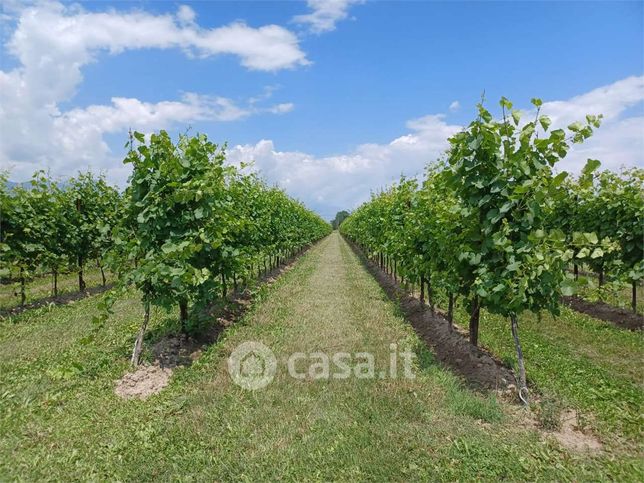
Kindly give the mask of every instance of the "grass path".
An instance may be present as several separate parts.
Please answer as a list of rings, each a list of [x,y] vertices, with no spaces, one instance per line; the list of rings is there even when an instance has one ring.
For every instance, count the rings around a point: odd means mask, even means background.
[[[234,326],[193,365],[176,371],[167,389],[145,401],[122,401],[113,394],[114,382],[126,370],[128,351],[142,313],[134,296],[119,303],[116,315],[92,343],[83,342],[96,301],[87,299],[48,312],[41,310],[0,328],[0,479],[90,479],[129,480],[174,479],[199,480],[395,480],[546,479],[636,479],[641,467],[636,455],[574,455],[522,425],[515,412],[493,397],[475,394],[464,388],[453,375],[438,365],[340,236],[336,232],[307,253],[264,294],[243,321]],[[294,379],[285,370],[292,352],[373,353],[377,373],[388,367],[391,343],[415,351],[414,378],[330,379],[326,380]],[[275,378],[264,390],[246,391],[233,383],[227,371],[227,358],[241,342],[258,341],[272,349],[278,362]],[[152,325],[159,324],[169,316],[156,312]],[[298,368],[303,371],[308,364],[301,360]]]

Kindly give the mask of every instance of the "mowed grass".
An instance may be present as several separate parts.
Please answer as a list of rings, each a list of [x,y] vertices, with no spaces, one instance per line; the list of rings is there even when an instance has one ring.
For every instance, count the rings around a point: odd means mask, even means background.
[[[637,452],[607,452],[595,455],[571,453],[525,426],[520,414],[492,396],[469,392],[452,373],[440,367],[342,239],[335,233],[312,249],[272,286],[262,291],[258,300],[244,320],[234,326],[192,366],[176,370],[167,389],[145,401],[124,401],[113,395],[114,383],[127,369],[127,359],[142,312],[135,293],[118,303],[115,316],[87,342],[97,298],[85,299],[66,306],[36,310],[0,324],[0,480],[85,480],[89,479],[130,480],[174,479],[191,480],[409,480],[534,479],[557,480],[602,479],[641,480],[643,475]],[[378,372],[388,366],[391,343],[415,351],[414,378],[295,380],[286,373],[286,361],[293,352],[371,352]],[[235,385],[227,373],[227,356],[244,341],[260,341],[272,349],[279,363],[274,381],[264,389],[249,392]],[[162,310],[153,312],[152,331],[173,318]]]
[[[636,447],[642,444],[644,389],[643,367],[644,341],[641,332],[631,332],[562,306],[562,314],[556,318],[544,313],[540,318],[530,313],[524,313],[519,320],[519,329],[529,382],[533,383],[537,391],[557,399],[567,406],[578,410],[582,415],[589,416],[588,425],[601,435],[603,440],[611,441],[618,446],[622,443]],[[509,322],[503,318],[482,311],[479,342],[510,364],[516,366],[516,353],[511,335]],[[466,315],[461,311],[459,320],[467,320]]]
[[[46,275],[39,275],[26,283],[26,304],[36,302],[53,296],[53,285],[51,273]],[[10,283],[0,284],[0,310],[6,310],[20,305],[20,283],[17,281]],[[78,274],[74,272],[69,273],[59,274],[58,279],[58,296],[78,292]],[[94,266],[84,269],[84,278],[88,288],[96,287],[102,284],[102,277],[99,269]],[[110,274],[106,271],[107,282],[110,283]]]

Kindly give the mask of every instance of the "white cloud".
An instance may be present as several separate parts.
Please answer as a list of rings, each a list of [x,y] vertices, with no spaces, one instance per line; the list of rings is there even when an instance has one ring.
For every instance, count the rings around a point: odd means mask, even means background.
[[[587,93],[576,96],[566,101],[553,101],[545,102],[541,110],[551,118],[554,124],[564,125],[579,120],[583,120],[586,114],[603,114],[605,122],[612,122],[627,109],[640,103],[644,100],[644,76],[632,76],[608,85],[597,88]]]
[[[294,108],[294,104],[292,103],[281,103],[276,105],[275,105],[266,109],[266,112],[269,112],[275,114],[281,114],[291,112]]]
[[[455,112],[459,110],[460,108],[460,103],[458,100],[454,100],[449,106],[449,110],[452,112]]]
[[[280,26],[270,25],[254,28],[240,22],[212,29],[204,29],[194,24],[195,12],[189,7],[180,7],[176,17],[168,14],[156,15],[137,10],[125,13],[113,11],[105,12],[87,12],[77,7],[67,7],[59,3],[44,3],[21,11],[17,27],[8,45],[9,51],[19,59],[26,69],[50,69],[53,63],[62,63],[62,68],[72,68],[78,71],[82,65],[92,61],[96,52],[105,51],[114,54],[133,49],[154,48],[162,49],[179,48],[202,57],[225,54],[238,56],[242,64],[249,69],[273,71],[308,64],[306,57],[300,48],[297,37],[291,32]]]
[[[363,144],[350,153],[324,157],[317,157],[307,153],[279,151],[271,140],[263,140],[254,145],[236,146],[229,151],[229,160],[235,163],[254,160],[256,168],[271,182],[277,183],[327,218],[333,217],[338,210],[353,209],[369,198],[370,192],[388,186],[402,174],[416,176],[423,173],[426,165],[440,157],[448,147],[447,139],[460,130],[462,126],[447,124],[444,114],[432,114],[407,121],[406,126],[411,132],[396,138],[386,144]],[[541,112],[553,118],[553,127],[563,127],[572,122],[585,119],[585,115],[604,113],[605,121],[591,139],[581,145],[574,145],[567,158],[557,168],[578,174],[588,158],[601,159],[603,168],[617,170],[623,167],[642,166],[644,158],[644,88],[644,77],[631,77],[563,101],[544,102]],[[632,116],[625,115],[628,109],[638,106],[639,114]]]
[[[196,14],[192,8],[186,5],[181,5],[177,11],[177,19],[181,25],[193,24],[196,17]]]
[[[9,71],[0,71],[0,167],[13,166],[12,179],[23,180],[38,168],[49,167],[57,175],[69,175],[81,168],[106,168],[110,181],[124,183],[130,169],[121,165],[122,152],[111,153],[105,137],[132,128],[147,131],[200,121],[231,121],[262,113],[280,114],[290,112],[294,107],[292,103],[266,104],[277,87],[269,86],[258,96],[239,102],[224,97],[186,93],[178,100],[151,102],[115,96],[108,105],[93,105],[61,111],[61,104],[73,97],[82,80],[82,68],[103,51],[114,54],[130,49],[153,48],[180,48],[192,55],[203,56],[229,54],[238,56],[242,64],[251,69],[271,70],[294,67],[308,63],[293,34],[279,26],[271,25],[255,29],[239,23],[212,29],[203,29],[196,24],[196,17],[191,7],[180,7],[176,15],[153,15],[142,11],[89,13],[78,7],[50,3],[17,10],[15,29],[8,42],[8,48],[17,58],[19,66]],[[448,146],[447,139],[462,127],[447,123],[444,114],[431,114],[406,122],[409,132],[383,144],[362,144],[350,152],[321,157],[307,153],[282,151],[270,140],[232,148],[229,152],[231,162],[256,160],[256,166],[270,182],[275,182],[329,218],[341,209],[354,208],[369,197],[369,192],[386,186],[403,174],[414,176],[422,174],[427,163],[439,157]],[[564,126],[589,114],[604,114],[604,124],[589,141],[573,149],[560,168],[578,172],[588,157],[600,159],[606,168],[641,165],[644,158],[644,80],[644,76],[627,78],[566,100],[545,101],[541,111],[552,118],[554,127]],[[309,2],[314,12],[298,20],[316,31],[332,30],[339,19],[346,18],[349,1],[330,3]],[[455,100],[449,107],[452,112],[459,103]]]
[[[312,33],[320,33],[334,30],[336,27],[336,23],[347,18],[349,7],[353,4],[362,3],[362,0],[307,0],[307,4],[312,11],[308,14],[298,15],[293,18],[294,22],[307,25]]]
[[[601,160],[601,169],[608,169],[614,171],[636,166],[644,167],[644,116],[641,108],[640,115],[604,123],[589,140],[580,145],[575,145],[567,157],[558,165],[558,169],[578,173],[583,167],[589,158]]]
[[[12,114],[0,111],[0,128],[4,134],[0,138],[0,160],[3,165],[12,166],[12,176],[19,180],[26,179],[36,169],[47,167],[58,175],[67,176],[72,175],[79,169],[94,168],[107,168],[107,174],[112,178],[111,171],[116,166],[116,175],[113,181],[123,184],[128,174],[120,169],[120,158],[113,154],[104,138],[107,134],[123,132],[130,128],[145,132],[169,128],[177,124],[188,124],[201,121],[218,121],[223,122],[240,120],[254,114],[264,113],[281,114],[289,112],[295,107],[291,102],[262,107],[255,104],[239,105],[228,98],[185,93],[179,101],[163,101],[156,103],[142,102],[137,98],[112,97],[110,105],[92,105],[85,108],[77,108],[55,115],[45,112],[17,123],[5,122],[5,113],[9,119]]]
[[[12,175],[17,179],[25,179],[37,168],[48,167],[58,174],[68,175],[88,166],[95,168],[120,165],[108,148],[103,135],[132,128],[154,130],[168,127],[175,123],[187,123],[199,121],[233,121],[258,113],[282,114],[293,110],[293,103],[284,103],[266,107],[259,104],[271,97],[272,91],[265,92],[261,98],[247,101],[241,106],[227,98],[186,93],[180,100],[151,103],[129,98],[113,98],[110,105],[93,105],[61,112],[60,103],[71,100],[82,81],[82,67],[94,61],[100,52],[117,54],[127,50],[150,48],[164,49],[180,48],[190,55],[204,57],[225,54],[238,56],[241,64],[250,69],[271,71],[308,64],[295,35],[276,24],[253,28],[239,22],[213,29],[200,28],[195,22],[195,12],[188,6],[180,6],[176,15],[154,15],[141,10],[126,11],[88,12],[78,6],[49,2],[26,6],[16,4],[6,9],[8,19],[3,19],[3,28],[7,33],[14,29],[5,46],[6,50],[18,60],[18,66],[0,74],[0,166],[12,168]],[[123,182],[122,169],[118,167],[119,180]]]
[[[186,123],[211,120],[220,121],[232,121],[248,116],[250,111],[237,106],[227,98],[204,96],[192,93],[185,93],[181,101],[164,101],[157,103],[148,103],[132,98],[112,98],[112,105],[93,105],[83,109],[73,109],[56,118],[54,123],[57,134],[62,133],[69,139],[72,134],[77,140],[68,144],[76,148],[81,145],[86,144],[88,138],[93,137],[99,140],[103,134],[118,132],[135,125],[137,130],[151,130],[164,128],[173,123]]]
[[[235,146],[227,152],[229,161],[234,163],[255,161],[255,167],[268,181],[277,183],[282,186],[292,195],[302,200],[328,218],[341,209],[354,208],[361,202],[368,199],[370,191],[384,187],[397,179],[403,173],[412,176],[422,174],[427,163],[439,157],[447,147],[447,139],[459,130],[459,126],[446,124],[442,115],[432,115],[407,122],[412,133],[397,138],[386,144],[362,144],[351,153],[324,157],[318,157],[302,152],[286,152],[277,150],[272,140],[262,140],[254,145]]]
[[[553,123],[552,128],[562,128],[576,121],[584,121],[587,114],[596,115],[603,114],[602,125],[589,140],[580,145],[574,145],[566,158],[557,165],[557,169],[578,173],[588,158],[599,159],[602,163],[602,168],[617,171],[623,167],[644,166],[644,76],[632,76],[563,101],[549,101],[542,103],[541,112],[550,117]],[[525,114],[526,119],[534,115],[534,109]],[[628,115],[630,109],[636,110]]]

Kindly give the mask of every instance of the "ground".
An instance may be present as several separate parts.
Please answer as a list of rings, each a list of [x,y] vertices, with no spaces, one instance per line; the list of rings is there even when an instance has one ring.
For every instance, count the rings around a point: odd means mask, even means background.
[[[115,382],[128,371],[128,356],[143,311],[135,292],[118,303],[108,325],[94,330],[90,317],[98,310],[95,296],[63,306],[38,309],[0,321],[0,479],[86,479],[135,480],[167,479],[228,480],[430,479],[435,480],[504,479],[516,480],[643,479],[642,462],[636,447],[640,439],[628,432],[626,442],[608,438],[602,450],[588,452],[568,449],[533,425],[530,413],[490,392],[472,392],[455,374],[438,362],[344,240],[336,232],[311,249],[269,288],[261,291],[246,316],[231,327],[190,366],[175,369],[166,388],[145,400],[123,399],[115,394]],[[355,353],[368,352],[374,355],[377,374],[388,366],[392,345],[415,352],[414,378],[332,379],[325,380],[295,379],[286,371],[287,359],[295,352]],[[250,341],[260,342],[272,350],[278,363],[274,380],[263,389],[249,391],[234,384],[228,372],[228,357],[240,344]],[[178,327],[175,314],[154,310],[147,346]],[[611,354],[587,351],[586,358],[598,358],[606,370],[616,370]],[[494,349],[492,331],[482,331],[482,340]],[[591,335],[578,344],[593,348]],[[642,354],[637,345],[628,356]]]

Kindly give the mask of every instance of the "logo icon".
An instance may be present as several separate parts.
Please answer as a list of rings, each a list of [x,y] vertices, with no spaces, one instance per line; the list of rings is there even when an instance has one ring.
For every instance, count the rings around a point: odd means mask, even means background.
[[[234,383],[246,390],[253,390],[262,389],[272,382],[277,368],[277,361],[272,351],[265,345],[259,342],[252,341],[248,341],[241,344],[235,348],[228,359],[228,371]]]

